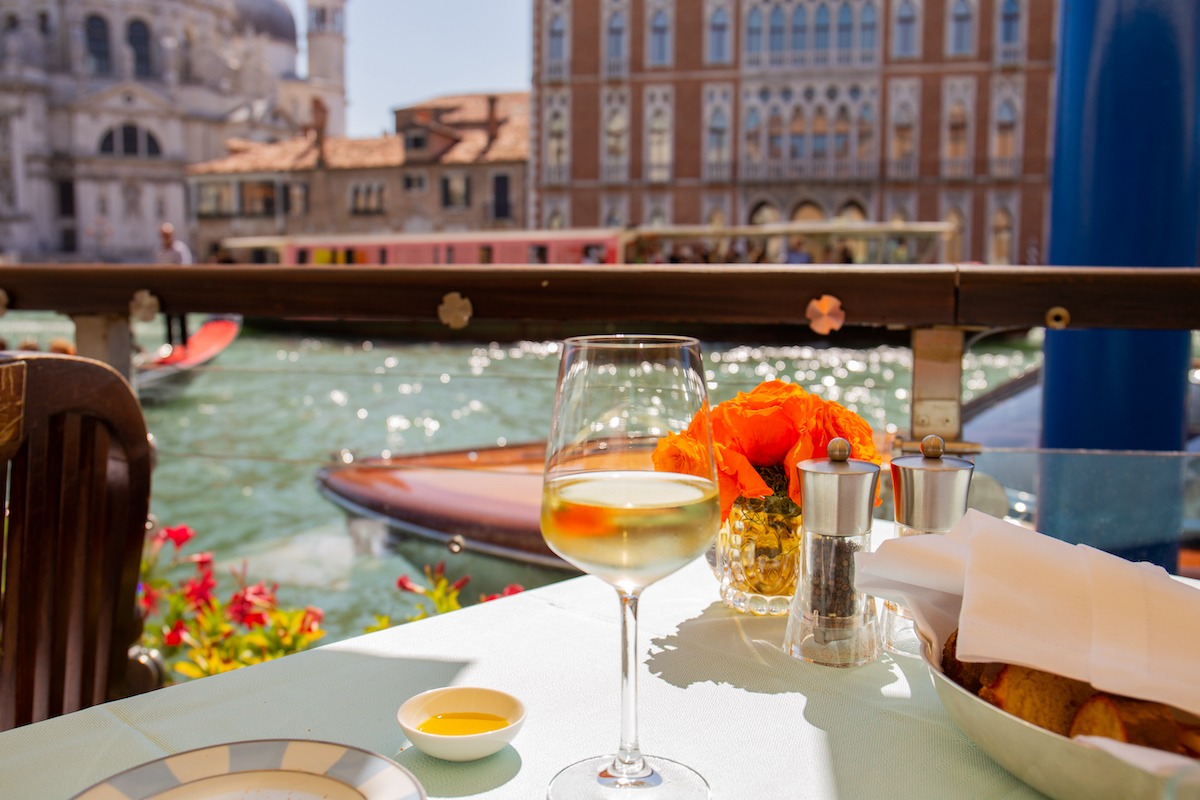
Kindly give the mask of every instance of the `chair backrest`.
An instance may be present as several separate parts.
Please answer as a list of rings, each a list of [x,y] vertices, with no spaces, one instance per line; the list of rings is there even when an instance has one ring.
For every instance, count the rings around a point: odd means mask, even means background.
[[[0,463],[7,471],[6,521],[0,553],[0,731],[124,696],[130,648],[139,638],[143,627],[136,606],[136,592],[149,503],[152,454],[142,411],[132,387],[118,372],[101,362],[79,357],[38,353],[0,352]]]

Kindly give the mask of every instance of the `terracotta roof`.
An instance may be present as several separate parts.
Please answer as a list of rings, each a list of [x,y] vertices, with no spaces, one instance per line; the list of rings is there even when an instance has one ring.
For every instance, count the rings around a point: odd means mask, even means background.
[[[457,164],[523,161],[528,157],[529,138],[528,92],[497,94],[496,114],[500,123],[496,138],[489,148],[487,140],[488,94],[439,97],[410,108],[440,110],[440,123],[455,129],[462,137],[440,159],[441,163]],[[231,140],[228,144],[230,153],[223,157],[189,166],[188,174],[197,175],[303,171],[315,169],[317,165],[316,135],[310,134],[272,143],[256,143],[245,140]],[[325,161],[327,169],[363,169],[402,166],[405,162],[403,136],[388,135],[374,138],[329,137],[325,142]]]

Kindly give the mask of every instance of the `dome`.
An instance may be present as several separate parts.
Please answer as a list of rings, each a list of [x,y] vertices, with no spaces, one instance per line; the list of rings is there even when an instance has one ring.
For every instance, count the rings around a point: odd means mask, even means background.
[[[295,20],[290,9],[284,0],[235,0],[236,26],[239,32],[246,32],[251,29],[272,39],[296,46],[297,42],[297,34]]]

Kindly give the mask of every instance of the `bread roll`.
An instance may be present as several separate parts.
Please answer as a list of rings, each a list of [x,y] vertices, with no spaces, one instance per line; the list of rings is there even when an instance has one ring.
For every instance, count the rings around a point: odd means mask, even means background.
[[[1100,693],[1091,697],[1080,706],[1069,729],[1070,736],[1093,735],[1172,752],[1182,752],[1179,726],[1170,708],[1166,704]]]
[[[982,686],[979,694],[982,699],[1026,721],[1065,736],[1069,731],[1078,709],[1095,691],[1089,684],[1046,672],[1010,664],[1005,664],[985,669],[981,678]]]

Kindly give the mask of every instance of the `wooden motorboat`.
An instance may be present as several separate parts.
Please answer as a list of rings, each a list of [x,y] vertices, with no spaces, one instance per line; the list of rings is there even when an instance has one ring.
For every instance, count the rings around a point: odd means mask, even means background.
[[[214,360],[237,338],[241,329],[241,318],[237,316],[217,316],[209,318],[189,337],[185,346],[173,347],[166,345],[150,354],[145,354],[135,363],[134,386],[143,405],[161,404],[178,398],[196,376],[196,370]]]
[[[578,572],[546,547],[540,532],[540,509],[545,443],[537,442],[489,448],[460,450],[389,458],[372,458],[324,467],[316,474],[320,493],[353,516],[379,520],[387,525],[394,539],[413,539],[443,546],[449,555],[476,554],[566,572]]]
[[[577,571],[546,547],[540,532],[540,508],[545,442],[528,443],[384,458],[369,458],[328,465],[318,471],[317,484],[322,495],[354,517],[375,520],[385,525],[394,544],[414,541],[437,546],[420,557],[444,558],[449,554],[472,554],[555,570]],[[999,389],[992,403],[977,403],[965,412],[967,434],[982,435],[988,446],[1028,448],[1037,446],[1030,438],[1029,419],[1038,417],[1039,389],[1036,374]],[[1200,578],[1200,543],[1189,539],[1180,551],[1179,573]],[[1037,499],[1030,493],[1006,489],[1011,513],[1018,518],[1017,506],[1027,508],[1023,515],[1032,518]]]

